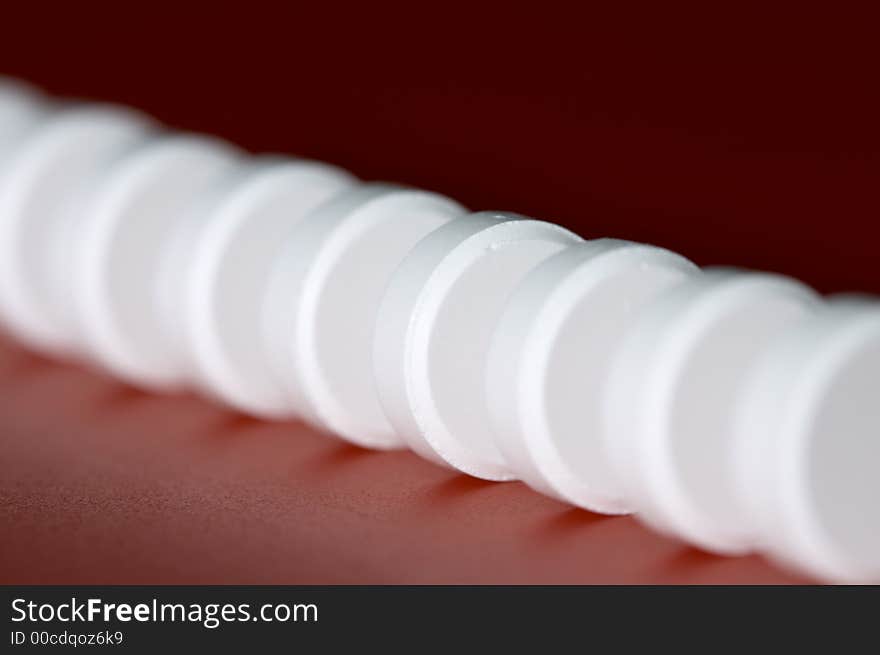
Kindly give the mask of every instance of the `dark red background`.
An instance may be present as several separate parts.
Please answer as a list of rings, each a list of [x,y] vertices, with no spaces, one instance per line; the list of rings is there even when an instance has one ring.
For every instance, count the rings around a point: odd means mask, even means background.
[[[366,179],[391,179],[444,192],[477,209],[507,209],[562,223],[587,236],[619,236],[665,245],[704,264],[733,264],[794,274],[824,291],[878,291],[878,156],[880,145],[876,20],[867,13],[828,11],[721,8],[715,3],[679,8],[616,4],[613,11],[586,3],[420,4],[287,3],[280,8],[261,3],[215,3],[183,9],[150,3],[8,3],[3,7],[0,73],[23,77],[55,93],[116,101],[142,108],[175,127],[215,133],[255,151],[294,153],[340,164]],[[293,426],[268,426],[240,419],[195,399],[149,397],[78,369],[43,362],[3,344],[0,377],[1,517],[0,580],[22,582],[659,582],[776,582],[793,580],[757,560],[713,558],[652,535],[628,519],[600,518],[542,498],[517,484],[490,485],[453,475],[407,454],[368,454]]]

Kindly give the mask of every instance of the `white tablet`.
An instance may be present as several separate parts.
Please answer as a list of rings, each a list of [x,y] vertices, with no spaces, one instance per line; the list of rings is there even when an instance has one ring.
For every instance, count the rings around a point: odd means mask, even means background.
[[[122,154],[144,140],[150,128],[149,121],[133,111],[104,105],[75,105],[54,113],[29,132],[6,161],[0,176],[0,312],[6,324],[25,342],[38,349],[57,354],[66,354],[78,350],[70,302],[71,244],[79,236],[83,197],[87,190]]]
[[[748,528],[737,517],[732,455],[735,438],[735,412],[749,372],[775,339],[816,309],[818,297],[802,284],[781,276],[722,269],[709,269],[658,297],[641,315],[626,339],[609,381],[606,441],[613,465],[628,485],[630,500],[642,519],[662,531],[674,534],[708,550],[723,553],[740,553],[752,549]]]
[[[420,242],[396,271],[383,301],[377,322],[374,361],[381,399],[391,422],[417,453],[477,477],[493,480],[513,480],[516,474],[494,442],[485,386],[486,372],[492,336],[509,296],[530,270],[562,249],[583,242],[580,237],[556,225],[505,213],[479,212],[447,224]]]
[[[452,200],[432,193],[373,183],[355,188],[323,206],[297,224],[277,262],[265,302],[266,342],[278,375],[302,417],[358,445],[375,448],[395,448],[404,444],[387,419],[377,396],[371,357],[374,331],[379,304],[392,273],[417,242],[437,228],[464,213],[463,208]]]
[[[684,258],[662,249],[614,239],[601,239],[574,246],[551,257],[534,269],[514,292],[495,331],[488,364],[487,391],[496,444],[520,478],[538,490],[590,510],[605,513],[625,513],[633,510],[616,480],[606,454],[603,437],[603,392],[623,334],[646,304],[664,290],[699,272],[697,268]]]
[[[92,355],[105,367],[133,384],[159,390],[179,386],[191,375],[187,359],[181,356],[177,335],[168,333],[160,287],[163,266],[177,230],[184,226],[194,204],[218,178],[231,172],[238,163],[239,153],[233,147],[214,139],[195,136],[173,136],[156,139],[130,155],[110,171],[94,194],[77,235],[73,299],[76,305],[78,323]]]
[[[880,583],[880,359],[880,304],[877,300],[834,299],[828,306],[781,339],[750,375],[749,392],[742,397],[737,418],[737,450],[733,453],[742,520],[753,528],[759,548],[779,560],[831,582]]]
[[[199,208],[192,229],[180,233],[173,249],[180,263],[164,267],[167,272],[182,271],[182,280],[166,280],[169,307],[163,315],[181,324],[170,329],[182,331],[185,350],[194,361],[200,387],[240,410],[266,418],[288,418],[293,410],[283,386],[277,379],[263,344],[262,313],[272,268],[295,226],[320,206],[356,183],[355,178],[338,168],[313,162],[273,157],[259,159],[242,170],[234,180],[221,183]]]

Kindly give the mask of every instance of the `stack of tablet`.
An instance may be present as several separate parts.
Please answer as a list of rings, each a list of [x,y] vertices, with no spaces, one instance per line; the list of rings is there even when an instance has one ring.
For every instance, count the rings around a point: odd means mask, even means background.
[[[367,449],[410,448],[425,458],[487,480],[521,480],[535,489],[597,513],[636,513],[645,523],[716,553],[760,551],[821,578],[842,583],[880,580],[880,302],[863,296],[823,299],[798,282],[783,276],[729,269],[699,269],[686,259],[665,249],[614,239],[586,240],[557,225],[504,212],[470,212],[446,196],[401,186],[361,182],[337,167],[280,156],[252,156],[214,138],[169,132],[139,113],[115,106],[51,101],[27,86],[0,82],[0,320],[19,339],[42,352],[88,360],[141,387],[161,391],[193,387],[245,412],[269,419],[299,418]]]

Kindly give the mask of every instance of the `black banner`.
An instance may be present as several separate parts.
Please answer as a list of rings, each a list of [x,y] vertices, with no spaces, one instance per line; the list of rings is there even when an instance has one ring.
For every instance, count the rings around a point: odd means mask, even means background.
[[[704,646],[731,645],[738,640],[753,647],[773,632],[783,636],[786,643],[822,628],[833,633],[835,646],[864,633],[867,647],[876,647],[875,623],[880,595],[875,587],[249,587],[156,587],[1,587],[6,626],[0,651],[13,653],[32,649],[147,652],[236,651],[258,647],[258,652],[334,652],[344,650],[423,652],[442,646],[448,650],[469,652],[479,645],[494,653],[505,647],[535,644],[543,652],[549,648],[602,652],[647,639],[679,646],[713,636]]]

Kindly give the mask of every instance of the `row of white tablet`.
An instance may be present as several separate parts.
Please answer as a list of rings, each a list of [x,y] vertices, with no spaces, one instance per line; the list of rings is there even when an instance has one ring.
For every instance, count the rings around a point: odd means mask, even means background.
[[[828,580],[861,582],[880,579],[880,304],[866,298],[821,299],[802,284],[780,276],[733,270],[699,270],[685,258],[662,249],[613,239],[585,240],[559,226],[507,213],[470,212],[444,196],[399,186],[363,183],[333,166],[282,157],[253,157],[213,138],[168,133],[139,113],[103,105],[51,102],[28,87],[0,83],[0,319],[18,337],[40,351],[92,360],[137,386],[163,391],[191,385],[249,414],[267,418],[299,417],[368,449],[408,447],[429,459],[487,480],[522,480],[535,489],[603,514],[636,512],[648,524],[717,553],[760,551]]]

